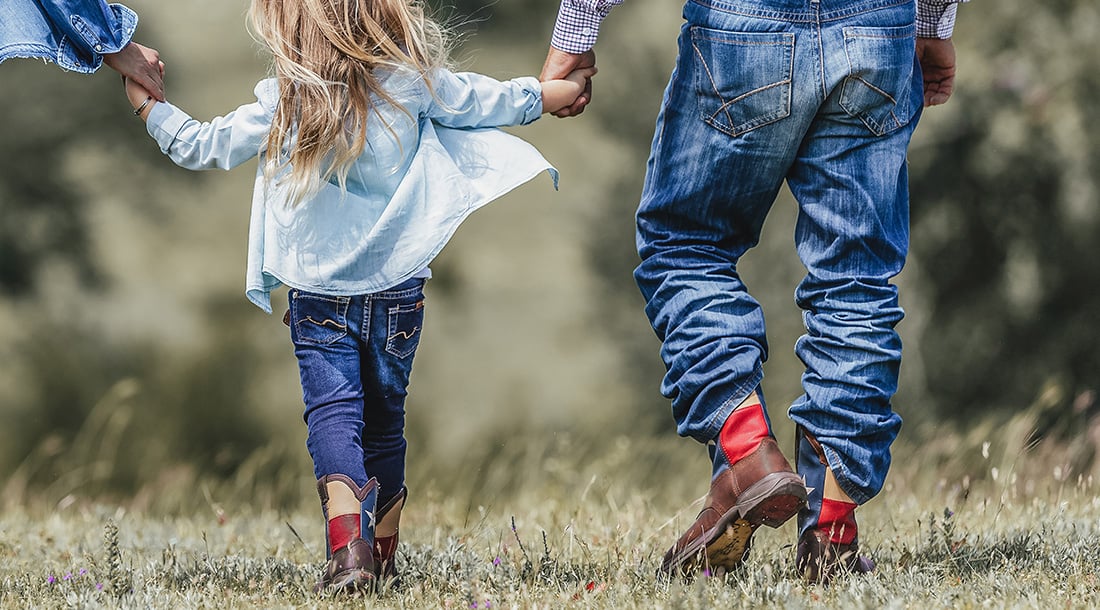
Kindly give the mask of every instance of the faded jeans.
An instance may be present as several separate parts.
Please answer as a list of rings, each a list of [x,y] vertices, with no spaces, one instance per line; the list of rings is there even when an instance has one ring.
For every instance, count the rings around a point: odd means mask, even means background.
[[[362,487],[373,476],[379,481],[379,501],[384,502],[404,486],[406,450],[404,405],[413,361],[423,327],[424,310],[423,279],[411,279],[389,290],[358,296],[327,296],[294,289],[289,291],[291,335],[299,365],[308,431],[307,444],[317,478],[331,474],[345,474]]]
[[[671,399],[678,432],[704,442],[712,441],[735,406],[760,385],[768,348],[762,311],[738,275],[738,260],[758,242],[765,218],[785,180],[799,203],[794,245],[807,273],[795,291],[807,330],[794,347],[805,368],[802,394],[789,409],[790,417],[817,438],[842,489],[861,504],[881,490],[890,462],[890,447],[902,424],[891,405],[899,373],[902,346],[894,327],[904,317],[892,279],[903,267],[909,242],[906,150],[922,106],[922,80],[915,56],[915,6],[912,0],[699,0],[686,3],[677,64],[664,96],[637,218],[637,243],[641,261],[634,275],[647,303],[646,312],[660,340],[667,371],[660,390]]]

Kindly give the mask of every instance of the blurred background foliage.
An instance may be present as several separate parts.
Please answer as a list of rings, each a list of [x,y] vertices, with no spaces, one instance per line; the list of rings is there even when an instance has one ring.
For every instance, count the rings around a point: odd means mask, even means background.
[[[310,488],[296,366],[281,316],[263,316],[242,297],[251,165],[228,174],[191,174],[168,163],[129,112],[116,75],[107,68],[89,78],[23,59],[0,65],[0,362],[0,476],[9,502],[40,492],[53,501],[82,494],[113,494],[148,501],[161,490],[206,481],[235,481],[277,504],[296,503]],[[1098,424],[1100,309],[1100,71],[1100,6],[1091,0],[975,2],[959,11],[959,88],[949,105],[926,112],[911,149],[913,238],[910,265],[899,279],[908,316],[900,327],[907,349],[897,407],[913,447],[944,432],[983,429],[1028,410],[1027,443],[1049,436],[1075,446],[1074,469],[1090,472]],[[536,472],[514,472],[498,492],[546,467],[538,460],[522,460],[524,448],[558,445],[575,454],[597,455],[623,437],[637,442],[674,435],[667,404],[656,392],[663,369],[631,275],[635,262],[633,218],[661,94],[674,60],[680,11],[674,2],[632,0],[614,12],[601,33],[595,103],[577,120],[544,119],[517,132],[537,144],[564,175],[559,193],[540,177],[469,220],[433,266],[426,327],[409,400],[410,485],[443,484],[459,471],[474,469],[476,487],[495,458]],[[265,58],[244,30],[245,1],[127,2],[142,16],[137,41],[159,49],[168,65],[168,98],[198,117],[209,118],[249,101],[253,83],[266,74]],[[764,385],[783,444],[792,432],[781,413],[799,392],[800,365],[790,349],[803,328],[791,295],[803,272],[790,244],[796,204],[785,192],[770,217],[761,246],[745,259],[743,274],[767,311],[772,352]],[[539,72],[557,7],[555,0],[433,2],[462,35],[458,65],[503,78]],[[684,440],[678,455],[653,461],[652,469],[706,471],[704,451]]]

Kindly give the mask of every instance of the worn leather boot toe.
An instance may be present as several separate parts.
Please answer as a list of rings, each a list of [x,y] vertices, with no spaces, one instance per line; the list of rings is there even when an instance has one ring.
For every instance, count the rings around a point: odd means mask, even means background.
[[[778,527],[795,515],[806,503],[807,491],[802,479],[794,472],[773,438],[767,438],[750,454],[730,466],[713,479],[704,507],[695,521],[665,555],[661,568],[661,573],[689,575],[701,569],[730,571],[742,564],[750,548],[752,535],[759,526]]]

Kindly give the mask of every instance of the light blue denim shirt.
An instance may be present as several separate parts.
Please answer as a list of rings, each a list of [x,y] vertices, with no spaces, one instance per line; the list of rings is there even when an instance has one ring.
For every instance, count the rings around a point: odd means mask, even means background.
[[[102,55],[116,53],[129,44],[137,27],[138,17],[132,10],[120,4],[108,4],[100,0],[0,0],[0,62],[12,58],[40,58],[50,61],[67,70],[86,73],[95,72],[102,64]]]
[[[278,98],[278,84],[272,79],[261,81],[254,90],[258,101],[202,124],[169,103],[157,103],[148,116],[147,130],[176,164],[189,169],[229,169],[260,156],[252,203],[245,293],[253,303],[270,313],[270,291],[281,284],[316,293],[342,296],[371,293],[390,288],[418,274],[438,254],[460,224],[471,212],[547,170],[557,185],[557,172],[530,144],[493,127],[531,123],[542,113],[541,84],[529,76],[503,82],[482,75],[441,70],[433,74],[434,97],[418,72],[403,69],[382,77],[385,88],[413,118],[381,100],[368,121],[367,147],[348,172],[346,193],[334,183],[325,183],[314,197],[295,206],[288,205],[288,191],[279,180],[266,180],[262,169],[268,152],[264,149]]]

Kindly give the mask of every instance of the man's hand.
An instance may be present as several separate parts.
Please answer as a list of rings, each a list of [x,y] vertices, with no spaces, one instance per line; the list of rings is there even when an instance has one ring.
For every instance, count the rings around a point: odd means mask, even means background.
[[[550,47],[540,75],[540,81],[563,79],[578,69],[594,68],[596,63],[595,53],[591,50],[581,54],[572,54]],[[592,100],[592,85],[591,78],[586,78],[584,90],[571,105],[552,113],[556,117],[562,118],[579,115],[583,112],[585,107]]]
[[[149,92],[158,101],[165,101],[163,81],[164,63],[160,61],[159,54],[156,50],[131,42],[118,53],[103,55],[104,63],[125,77],[134,81]]]
[[[923,75],[924,89],[924,103],[925,107],[945,104],[952,93],[956,74],[956,56],[953,42],[949,39],[917,38],[916,45],[916,51]]]

